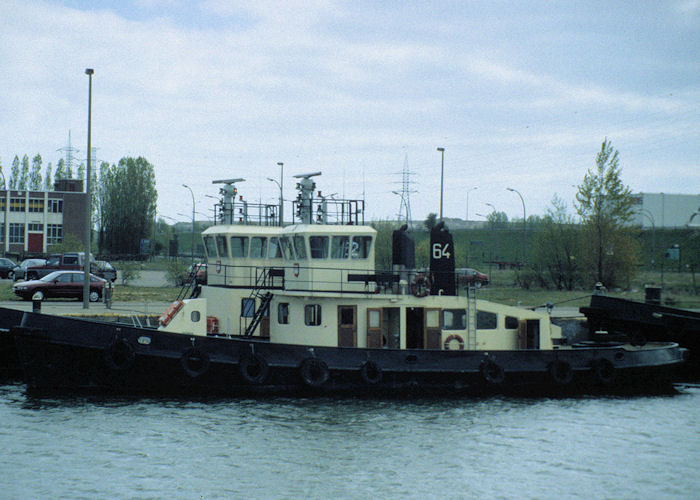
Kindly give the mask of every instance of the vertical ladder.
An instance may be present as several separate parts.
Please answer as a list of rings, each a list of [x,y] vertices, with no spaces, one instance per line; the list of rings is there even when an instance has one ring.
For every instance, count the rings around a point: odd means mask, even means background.
[[[467,308],[466,312],[467,316],[467,350],[476,350],[476,345],[477,339],[476,333],[477,325],[476,321],[477,313],[476,284],[473,281],[466,286],[467,300]]]

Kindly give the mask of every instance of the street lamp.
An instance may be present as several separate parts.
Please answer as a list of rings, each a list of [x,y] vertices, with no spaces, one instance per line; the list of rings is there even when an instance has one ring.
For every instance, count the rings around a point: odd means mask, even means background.
[[[185,184],[181,185],[186,188],[190,191],[192,198],[193,205],[192,212],[192,225],[191,246],[191,261],[194,265],[194,255],[195,233],[195,200],[193,192],[191,188]]]
[[[437,147],[437,151],[441,152],[441,167],[440,190],[440,212],[439,217],[441,221],[443,218],[443,192],[444,170],[444,155],[445,147]]]
[[[467,230],[469,226],[469,224],[468,226],[469,216],[469,193],[474,190],[478,189],[478,187],[473,187],[469,189],[468,188],[466,195],[466,220],[465,218],[466,225]]]
[[[91,170],[91,104],[92,82],[93,69],[87,68],[84,73],[88,75],[89,81],[88,116],[87,135],[87,167],[86,190],[85,224],[84,245],[85,249],[84,262],[83,306],[84,310],[89,308],[90,276],[90,258],[91,236],[91,188],[90,184]]]
[[[508,187],[507,190],[515,193],[520,197],[522,205],[523,211],[523,239],[522,258],[523,262],[525,261],[526,249],[526,211],[523,197],[519,191],[515,189]]]
[[[273,178],[267,177],[266,180],[273,182],[278,186],[280,190],[279,213],[279,226],[283,228],[283,162],[276,163],[280,166],[280,180],[279,182]]]

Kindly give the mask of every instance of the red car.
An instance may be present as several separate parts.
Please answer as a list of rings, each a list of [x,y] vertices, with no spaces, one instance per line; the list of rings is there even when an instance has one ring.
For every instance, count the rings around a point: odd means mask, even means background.
[[[474,283],[478,289],[482,286],[488,285],[489,281],[489,277],[485,274],[478,271],[474,269],[468,268],[460,268],[455,270],[456,271],[460,284],[464,285]]]
[[[56,271],[47,275],[40,279],[15,283],[13,286],[13,292],[25,300],[38,300],[42,301],[47,298],[74,298],[83,299],[84,272],[80,271]],[[106,280],[90,274],[90,283],[89,300],[92,302],[98,302],[102,296]]]

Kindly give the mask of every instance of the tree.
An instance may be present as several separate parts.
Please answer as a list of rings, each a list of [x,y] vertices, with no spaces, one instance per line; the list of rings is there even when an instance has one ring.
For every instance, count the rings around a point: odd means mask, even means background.
[[[9,182],[9,187],[12,191],[18,188],[20,173],[20,161],[18,156],[16,155],[13,160],[13,163],[11,169],[11,176]]]
[[[429,213],[424,222],[424,226],[430,233],[437,223],[437,214],[435,213]]]
[[[152,237],[152,226],[155,218],[157,195],[154,168],[144,157],[135,158],[127,157],[121,159],[118,165],[103,169],[100,181],[100,206],[104,247],[113,253],[136,255],[140,252],[140,239]]]
[[[585,269],[590,278],[607,286],[617,285],[632,278],[636,261],[636,245],[625,225],[632,218],[634,201],[630,188],[622,183],[618,152],[606,138],[603,142],[600,150],[596,157],[596,171],[588,170],[576,195],[576,210],[582,220],[583,237],[581,242]]]
[[[547,288],[551,286],[560,290],[564,289],[571,290],[575,287],[579,280],[578,267],[578,251],[580,247],[579,239],[580,233],[579,228],[572,215],[568,214],[565,202],[555,194],[551,202],[551,207],[546,210],[546,216],[538,223],[533,253],[533,269],[537,275],[537,279],[540,285]]]
[[[506,212],[493,211],[488,215],[487,219],[490,227],[495,229],[498,228],[504,228],[508,222],[508,218]]]
[[[28,188],[29,174],[29,157],[25,154],[22,159],[21,168],[18,185],[18,190],[25,190]]]
[[[2,190],[6,190],[5,176],[4,171],[2,165],[1,158],[0,160],[0,173],[2,173],[2,176],[0,176],[1,188]]]
[[[65,162],[63,158],[62,158],[58,160],[57,166],[54,175],[55,182],[56,181],[61,180],[65,178]]]
[[[29,190],[37,191],[41,190],[42,186],[41,167],[42,169],[42,158],[40,154],[37,154],[32,160],[31,170],[29,174]]]
[[[46,167],[46,173],[44,179],[44,190],[47,191],[51,191],[53,188],[51,177],[52,169],[52,164],[53,163],[49,162]]]

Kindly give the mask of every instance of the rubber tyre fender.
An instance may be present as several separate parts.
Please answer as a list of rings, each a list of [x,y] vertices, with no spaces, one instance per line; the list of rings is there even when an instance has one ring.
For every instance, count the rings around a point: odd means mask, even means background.
[[[240,376],[247,382],[253,384],[262,384],[267,378],[269,371],[269,367],[267,361],[261,356],[257,354],[244,355],[239,361],[238,368]]]
[[[503,383],[505,379],[505,373],[502,367],[494,361],[490,359],[485,359],[482,363],[480,367],[480,371],[483,378],[486,382],[492,385],[499,385]]]
[[[573,371],[571,366],[568,362],[559,360],[554,360],[549,366],[549,373],[553,381],[560,385],[566,385],[570,383],[573,379]]]
[[[125,371],[131,368],[135,360],[135,351],[131,344],[125,339],[115,339],[105,351],[104,359],[109,368],[116,371]]]
[[[307,358],[300,364],[300,373],[303,383],[310,387],[320,387],[328,381],[330,374],[327,364],[323,361],[317,358]]]
[[[592,368],[593,374],[597,382],[601,384],[606,385],[611,384],[615,380],[616,374],[616,369],[613,363],[607,359],[601,358],[593,362]]]
[[[376,362],[369,360],[362,364],[360,371],[360,375],[362,379],[366,384],[373,385],[379,384],[382,380],[383,374],[380,366]]]
[[[191,347],[184,351],[180,358],[180,362],[183,369],[187,375],[193,378],[196,378],[202,375],[208,371],[211,362],[209,354],[199,348]]]

